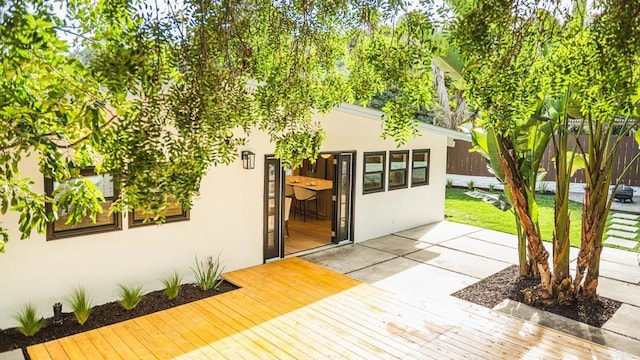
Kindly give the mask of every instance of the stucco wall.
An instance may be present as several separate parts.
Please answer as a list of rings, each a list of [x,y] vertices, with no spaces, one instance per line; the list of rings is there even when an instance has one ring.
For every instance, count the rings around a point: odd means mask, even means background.
[[[202,182],[201,193],[192,210],[190,221],[128,229],[127,220],[123,219],[123,230],[114,232],[48,241],[43,234],[32,234],[31,238],[20,242],[17,227],[17,214],[10,213],[0,218],[2,225],[9,228],[11,237],[4,254],[0,256],[0,329],[17,325],[11,317],[27,302],[33,302],[44,317],[51,316],[52,303],[65,300],[76,286],[83,285],[93,298],[95,305],[117,299],[118,283],[130,285],[142,284],[147,292],[162,288],[159,279],[177,270],[188,281],[194,279],[189,267],[194,266],[194,255],[204,258],[220,254],[228,271],[263,263],[263,247],[262,230],[264,155],[273,152],[273,146],[262,132],[255,131],[246,147],[256,154],[256,169],[243,170],[239,159],[231,165],[212,168]],[[378,120],[340,111],[335,111],[325,117],[317,116],[329,137],[323,147],[323,151],[357,150],[355,205],[355,241],[361,241],[392,232],[443,219],[443,210],[446,158],[446,136],[426,133],[399,149],[431,148],[430,184],[426,186],[362,195],[363,151],[396,150],[395,142],[380,139],[381,124]],[[44,180],[38,172],[36,158],[24,160],[21,166],[24,175],[35,180],[34,189],[44,192]]]
[[[411,139],[404,145],[398,147],[394,141],[381,139],[381,122],[377,119],[339,111],[335,111],[324,118],[322,124],[329,137],[323,146],[323,151],[357,150],[354,200],[355,212],[355,242],[366,240],[398,231],[444,219],[444,204],[447,137],[425,132],[419,137]],[[387,151],[387,163],[390,150],[431,149],[429,185],[367,194],[362,194],[363,182],[363,152]],[[350,144],[346,149],[343,144]]]

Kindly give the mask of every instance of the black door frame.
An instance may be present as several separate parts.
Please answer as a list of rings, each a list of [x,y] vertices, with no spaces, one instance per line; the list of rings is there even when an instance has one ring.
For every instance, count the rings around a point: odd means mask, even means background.
[[[333,158],[334,174],[332,194],[332,207],[331,230],[331,241],[335,244],[343,242],[354,242],[354,216],[355,200],[354,196],[355,192],[355,175],[357,152],[352,150],[353,151],[346,151],[332,152]],[[350,178],[348,224],[349,231],[347,239],[338,239],[338,225],[340,212],[338,210],[339,205],[337,200],[341,186],[340,185],[340,180],[341,170],[339,169],[341,160],[343,155],[347,155],[351,158],[349,180]]]
[[[284,209],[283,204],[284,184],[283,177],[284,173],[282,167],[280,159],[274,157],[273,155],[267,154],[265,156],[263,181],[264,185],[263,202],[263,262],[274,259],[282,258],[284,254],[284,243],[282,234]],[[273,235],[277,250],[277,254],[272,254],[268,246],[269,226],[269,200],[270,196],[269,179],[269,168],[271,164],[275,165],[274,204],[274,228]]]

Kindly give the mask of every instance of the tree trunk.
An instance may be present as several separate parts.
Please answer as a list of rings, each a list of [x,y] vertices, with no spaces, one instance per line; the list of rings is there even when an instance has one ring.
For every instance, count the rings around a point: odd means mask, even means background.
[[[511,192],[513,205],[527,238],[531,256],[540,275],[540,290],[537,296],[533,296],[529,301],[537,301],[538,295],[544,302],[548,302],[553,299],[553,294],[551,286],[552,280],[552,274],[549,267],[548,260],[549,255],[542,243],[538,229],[530,213],[526,184],[518,167],[518,159],[514,157],[515,151],[511,148],[509,139],[502,136],[498,135],[499,156],[505,173],[505,178]]]
[[[597,123],[595,128],[590,135],[586,168],[586,177],[585,198],[582,215],[581,246],[577,261],[576,274],[574,281],[574,292],[576,296],[581,295],[585,298],[594,301],[598,299],[597,290],[599,271],[600,256],[602,249],[602,239],[609,209],[608,188],[611,181],[613,165],[612,159],[616,158],[616,149],[609,149],[607,140],[611,134],[604,130],[602,123]],[[614,152],[609,155],[609,151]]]
[[[519,269],[519,273],[521,277],[528,277],[532,276],[531,269],[528,262],[527,251],[527,243],[526,236],[523,231],[518,215],[514,213],[516,224],[518,240],[518,247]]]
[[[555,161],[556,173],[556,188],[554,210],[553,255],[553,266],[555,281],[553,285],[558,303],[565,303],[570,302],[573,298],[573,290],[572,281],[569,264],[570,260],[569,254],[570,248],[570,230],[569,201],[569,189],[571,170],[573,159],[567,159],[568,146],[566,133],[561,130],[558,133],[557,138],[553,138],[556,157]]]
[[[602,194],[608,194],[608,185],[610,177],[606,176],[603,171],[599,171],[592,178],[597,183],[593,184],[587,184],[585,195],[585,202],[583,206],[582,226],[582,242],[580,251],[577,262],[576,277],[574,281],[574,291],[586,298],[592,300],[597,300],[597,293],[596,291],[598,283],[600,255],[602,250],[602,242],[604,230],[608,213],[607,208],[607,203],[608,197]],[[584,285],[582,282],[584,277]]]

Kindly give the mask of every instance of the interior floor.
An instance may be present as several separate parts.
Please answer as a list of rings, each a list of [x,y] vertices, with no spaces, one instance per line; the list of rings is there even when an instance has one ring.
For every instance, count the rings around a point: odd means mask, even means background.
[[[293,213],[288,220],[289,236],[285,236],[285,255],[307,250],[326,245],[331,244],[331,222],[327,219],[316,219],[314,214],[308,214],[304,222],[302,216],[298,214],[294,220]]]

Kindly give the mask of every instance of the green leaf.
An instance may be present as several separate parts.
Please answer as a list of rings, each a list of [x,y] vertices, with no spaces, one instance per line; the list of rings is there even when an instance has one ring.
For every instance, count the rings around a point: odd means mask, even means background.
[[[502,194],[494,194],[485,192],[479,190],[469,191],[465,192],[465,194],[471,197],[483,200],[484,202],[489,203],[493,205],[497,208],[502,211],[507,211],[512,207],[508,199]]]

